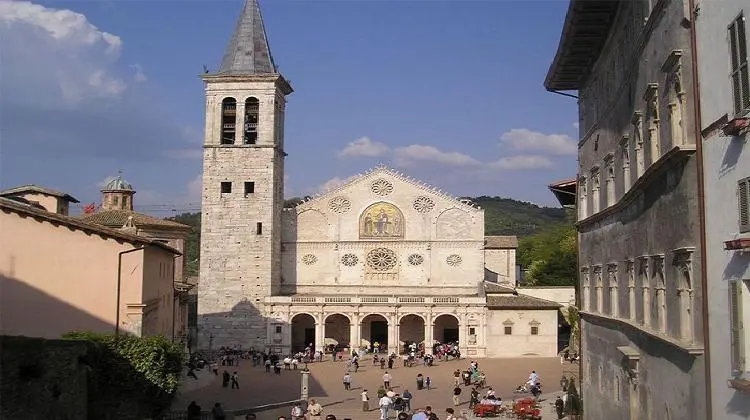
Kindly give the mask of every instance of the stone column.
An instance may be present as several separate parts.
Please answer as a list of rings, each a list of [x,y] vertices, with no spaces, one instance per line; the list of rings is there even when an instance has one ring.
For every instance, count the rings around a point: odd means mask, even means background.
[[[687,342],[692,342],[693,340],[692,309],[693,289],[687,288],[679,288],[677,291],[680,304],[680,338]]]
[[[459,333],[459,350],[463,356],[464,355],[468,354],[468,320],[465,311],[459,315],[460,320],[458,325]]]
[[[325,328],[325,324],[322,320],[324,316],[321,316],[321,321],[315,323],[315,351],[323,351],[324,349]]]
[[[357,351],[359,350],[360,342],[360,338],[361,328],[359,320],[359,314],[354,313],[352,317],[350,324],[350,348]]]
[[[243,144],[244,140],[245,109],[245,104],[244,100],[239,100],[238,98],[237,104],[235,122],[235,144]]]
[[[657,306],[657,321],[658,328],[660,332],[667,332],[666,306],[666,288],[661,285],[655,287]]]
[[[434,330],[433,317],[432,313],[428,313],[426,318],[425,327],[425,354],[433,354],[432,351],[433,336]]]
[[[627,266],[628,288],[629,318],[632,322],[636,320],[636,302],[635,283],[634,262],[635,261],[631,260],[626,261]]]
[[[397,346],[396,326],[394,322],[394,316],[390,315],[387,319],[388,323],[388,354],[390,354]]]

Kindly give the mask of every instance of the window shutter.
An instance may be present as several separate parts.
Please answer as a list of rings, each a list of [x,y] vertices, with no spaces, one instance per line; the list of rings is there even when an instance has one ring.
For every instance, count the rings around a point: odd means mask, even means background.
[[[738,202],[739,224],[740,232],[746,232],[750,231],[750,207],[749,203],[750,195],[750,178],[747,178],[738,182]]]
[[[741,281],[729,281],[729,299],[730,321],[730,347],[732,372],[735,376],[743,373],[745,369],[742,316],[741,297],[741,293],[743,285]]]

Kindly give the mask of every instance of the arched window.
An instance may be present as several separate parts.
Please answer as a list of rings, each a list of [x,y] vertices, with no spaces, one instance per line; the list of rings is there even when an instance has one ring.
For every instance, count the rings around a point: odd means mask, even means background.
[[[244,127],[244,131],[243,144],[256,144],[258,138],[258,134],[259,106],[259,102],[257,98],[251,97],[246,100],[245,104]]]
[[[234,98],[229,97],[222,100],[221,129],[221,144],[235,144],[236,120],[236,112],[237,104]]]

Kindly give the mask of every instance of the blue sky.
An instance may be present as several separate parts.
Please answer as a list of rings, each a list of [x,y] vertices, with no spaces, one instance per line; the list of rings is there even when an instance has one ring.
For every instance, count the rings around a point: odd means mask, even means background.
[[[576,100],[545,92],[542,82],[556,49],[568,2],[560,1],[312,1],[260,0],[274,59],[296,90],[289,98],[286,128],[287,164],[286,196],[312,194],[382,162],[455,195],[499,195],[556,206],[546,184],[575,174]],[[242,1],[86,1],[0,2],[0,70],[0,187],[34,183],[67,191],[84,202],[99,201],[100,182],[121,170],[138,191],[135,204],[142,210],[166,217],[173,210],[196,210],[199,206],[200,155],[204,115],[202,65],[216,69],[242,6]]]

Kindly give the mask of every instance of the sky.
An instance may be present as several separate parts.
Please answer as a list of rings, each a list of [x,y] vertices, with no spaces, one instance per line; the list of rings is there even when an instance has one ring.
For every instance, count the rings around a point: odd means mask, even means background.
[[[371,0],[259,0],[275,63],[296,90],[288,98],[285,134],[286,160],[285,193],[287,197],[319,194],[380,163],[457,196],[501,196],[558,207],[546,185],[576,174],[577,100],[545,91],[543,81],[558,45],[568,1]],[[203,66],[216,70],[242,7],[243,0],[0,1],[0,189],[33,183],[71,193],[83,203],[100,202],[102,182],[119,173],[136,188],[135,209],[161,216],[200,209],[200,178],[204,119]]]

